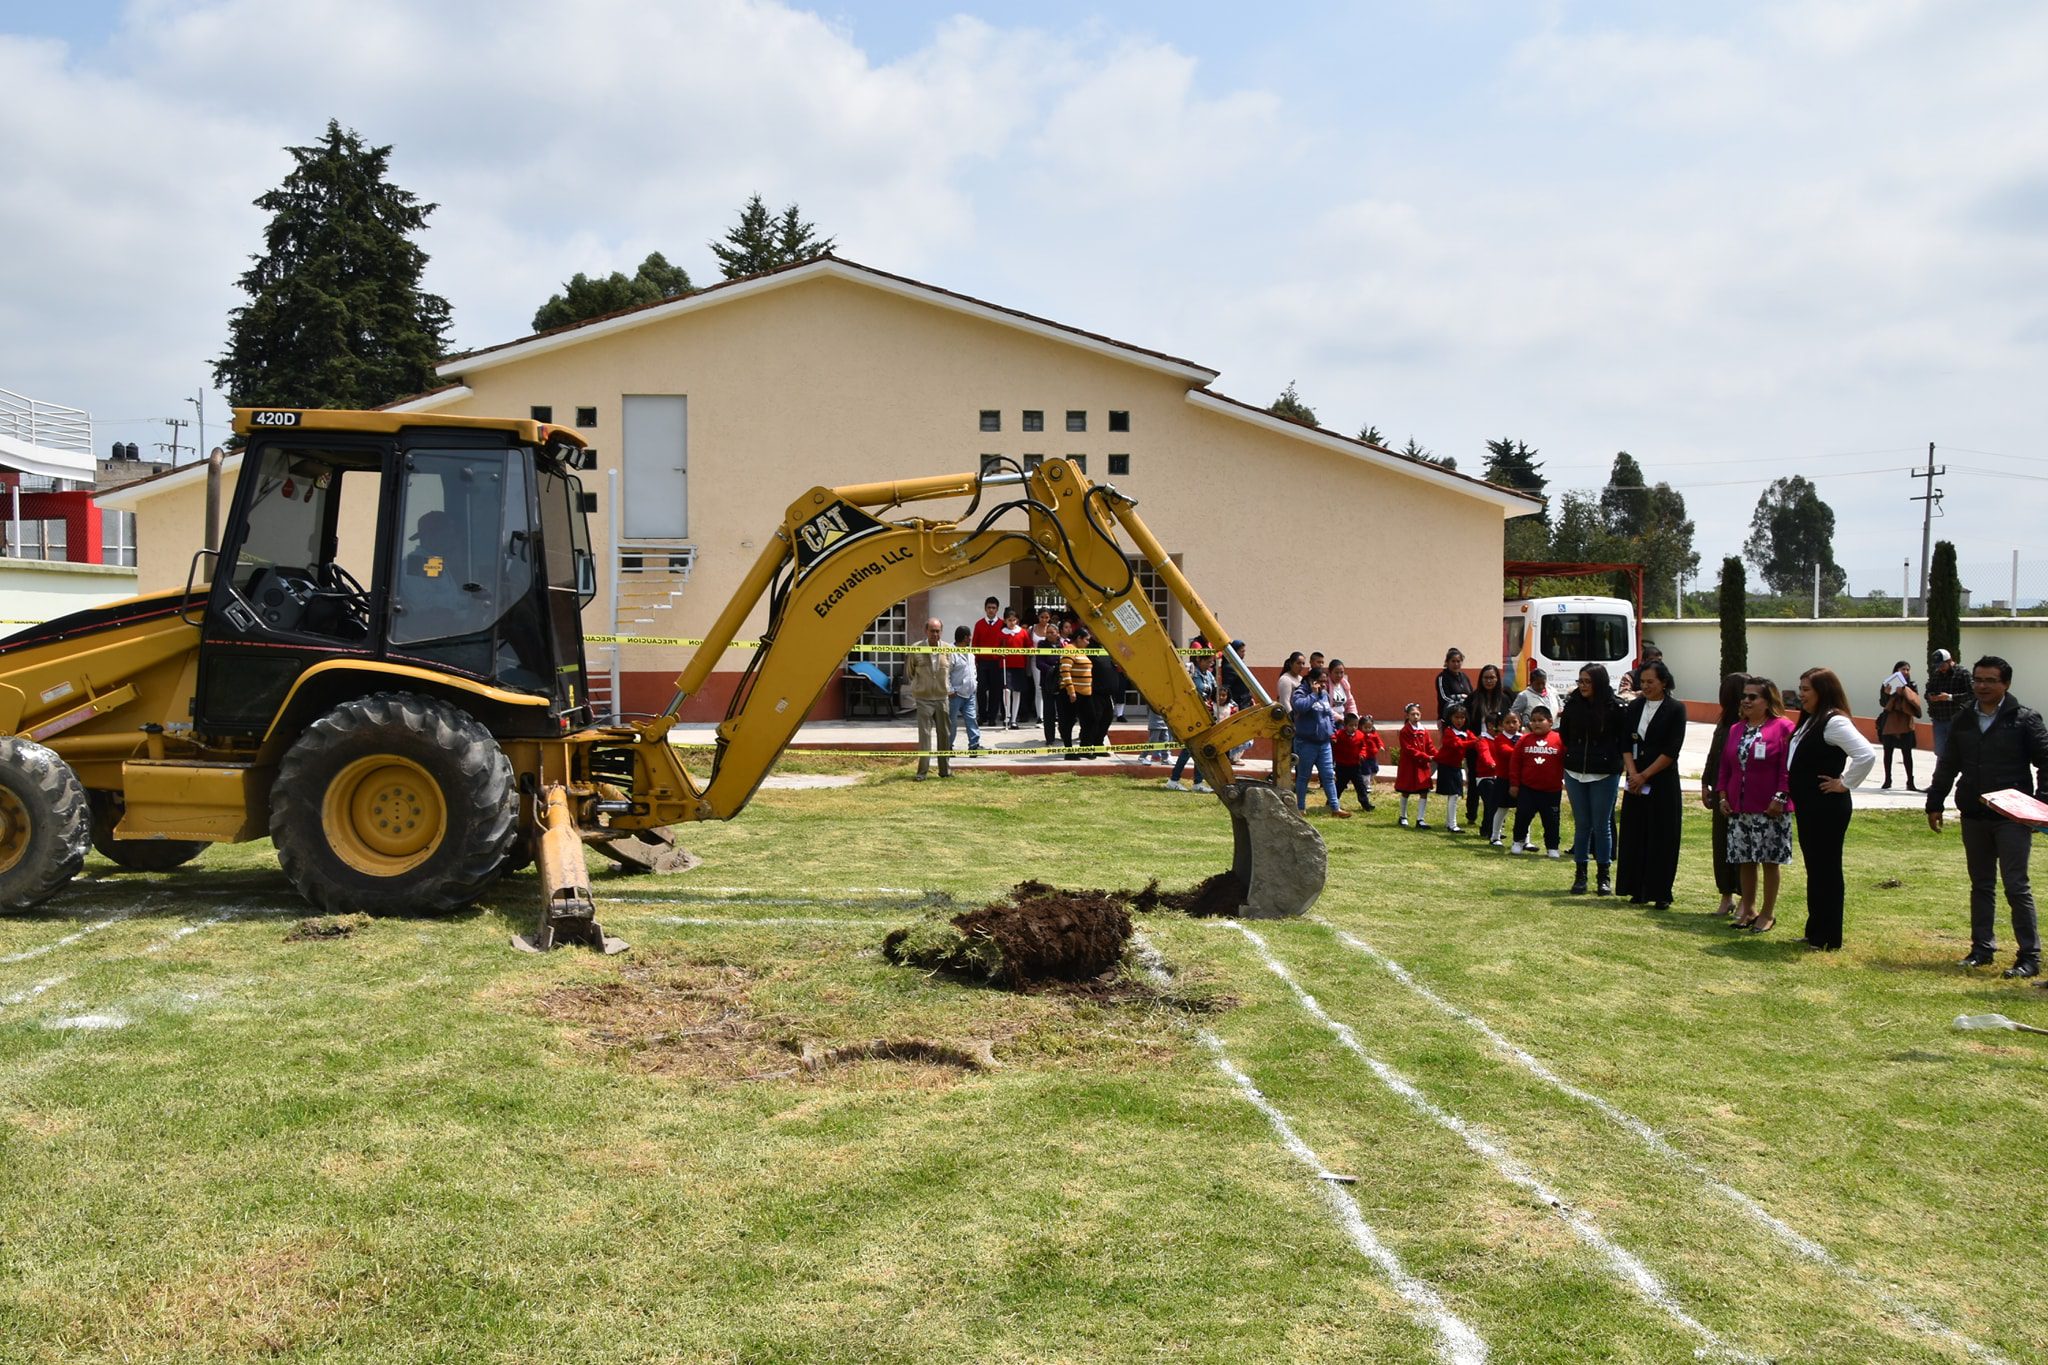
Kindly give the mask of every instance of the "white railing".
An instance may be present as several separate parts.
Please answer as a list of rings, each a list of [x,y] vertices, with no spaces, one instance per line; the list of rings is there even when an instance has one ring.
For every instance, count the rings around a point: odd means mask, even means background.
[[[93,454],[93,442],[90,415],[84,410],[41,402],[0,388],[0,433],[46,449]]]

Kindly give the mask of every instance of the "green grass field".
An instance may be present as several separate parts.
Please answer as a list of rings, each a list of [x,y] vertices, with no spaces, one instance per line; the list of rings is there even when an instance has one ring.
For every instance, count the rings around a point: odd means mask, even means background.
[[[1120,778],[976,775],[918,786],[892,768],[851,789],[763,792],[740,822],[684,831],[705,866],[675,879],[597,877],[606,927],[635,944],[625,958],[512,953],[537,891],[529,873],[455,919],[375,918],[349,937],[286,941],[303,914],[265,846],[217,849],[173,875],[114,875],[100,862],[60,901],[0,928],[0,1360],[658,1361],[1681,1360],[2036,1360],[2048,1353],[2042,1134],[2048,1130],[2048,1038],[1952,1031],[1956,1014],[1992,1010],[2048,1026],[2048,993],[1960,972],[1967,903],[1958,840],[1909,815],[1859,815],[1851,833],[1848,947],[1834,956],[1804,950],[1796,872],[1774,935],[1732,934],[1714,913],[1703,819],[1689,826],[1679,905],[1667,913],[1563,894],[1571,865],[1494,853],[1474,838],[1393,829],[1390,812],[1326,825],[1332,880],[1313,919],[1249,925],[1138,917],[1174,984],[1161,990],[1015,996],[887,966],[876,947],[932,891],[975,905],[1028,876],[1067,886],[1187,885],[1225,864],[1230,827],[1218,802]],[[854,1060],[812,1072],[791,1051],[881,1040],[993,1045],[993,1071],[933,1061]]]

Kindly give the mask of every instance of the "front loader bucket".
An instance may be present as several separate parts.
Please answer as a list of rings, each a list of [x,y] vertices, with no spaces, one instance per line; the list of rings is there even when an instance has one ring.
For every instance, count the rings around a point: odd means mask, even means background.
[[[540,924],[534,934],[513,936],[513,947],[538,954],[562,946],[576,945],[594,948],[608,955],[627,951],[628,944],[605,935],[596,920],[581,835],[563,787],[551,786],[546,789],[542,814],[542,828],[536,847],[536,859],[545,894]]]
[[[1252,918],[1277,918],[1303,915],[1316,903],[1327,878],[1327,851],[1322,839],[1287,798],[1270,783],[1239,780],[1219,790],[1219,796],[1231,813],[1234,839],[1233,873],[1245,890],[1244,916]]]

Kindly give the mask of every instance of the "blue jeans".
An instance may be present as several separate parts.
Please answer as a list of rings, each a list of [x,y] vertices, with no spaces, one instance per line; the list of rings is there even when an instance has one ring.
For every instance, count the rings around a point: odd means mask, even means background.
[[[1567,776],[1564,785],[1569,798],[1574,821],[1573,860],[1581,864],[1587,862],[1590,851],[1593,860],[1605,867],[1613,861],[1614,813],[1621,775],[1614,774],[1588,784]]]
[[[1293,745],[1295,760],[1295,791],[1298,809],[1305,811],[1309,773],[1312,765],[1320,769],[1320,778],[1330,811],[1339,809],[1338,791],[1335,783],[1331,744],[1328,740],[1308,741],[1296,739]]]
[[[1954,719],[1935,719],[1931,720],[1934,760],[1938,763],[1946,746],[1948,736]]]
[[[950,695],[948,704],[953,736],[957,736],[964,722],[970,750],[979,750],[981,746],[981,734],[978,722],[978,712],[977,697],[971,696]],[[954,747],[949,736],[948,750]]]

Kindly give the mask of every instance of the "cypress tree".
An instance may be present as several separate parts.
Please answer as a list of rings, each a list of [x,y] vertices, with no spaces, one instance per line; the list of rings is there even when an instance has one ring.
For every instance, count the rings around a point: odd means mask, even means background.
[[[371,408],[435,386],[434,364],[444,352],[451,312],[446,300],[419,288],[427,254],[412,240],[435,207],[386,180],[391,146],[373,147],[331,119],[322,138],[313,145],[287,148],[297,164],[280,186],[253,201],[272,216],[264,234],[264,250],[237,282],[250,301],[230,312],[228,350],[214,365],[215,383],[239,406]]]
[[[1947,650],[1956,660],[1961,658],[1960,622],[1961,588],[1956,563],[1956,551],[1952,542],[1940,541],[1935,544],[1929,568],[1928,600],[1926,605],[1928,640],[1928,657],[1932,660],[1935,650]]]
[[[1746,629],[1746,576],[1742,559],[1732,556],[1724,559],[1719,589],[1719,609],[1721,644],[1720,672],[1722,676],[1732,672],[1748,672]]]
[[[708,244],[719,263],[723,277],[729,280],[755,275],[830,253],[836,245],[836,238],[818,238],[814,224],[801,218],[798,205],[789,204],[779,216],[771,216],[758,192],[743,205],[737,222],[723,237]]]

